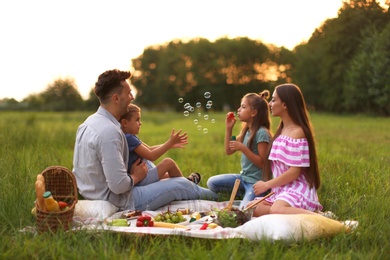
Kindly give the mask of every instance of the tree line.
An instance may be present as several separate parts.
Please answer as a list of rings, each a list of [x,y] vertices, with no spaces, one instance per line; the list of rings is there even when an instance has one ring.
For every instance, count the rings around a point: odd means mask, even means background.
[[[180,98],[192,104],[200,100],[205,92],[212,93],[213,110],[222,110],[228,107],[235,109],[239,106],[239,97],[249,92],[259,92],[266,89],[272,91],[275,86],[282,83],[291,82],[300,86],[311,109],[335,113],[363,113],[390,116],[390,21],[389,4],[386,10],[376,2],[369,0],[349,0],[339,9],[337,18],[328,19],[314,31],[308,42],[302,43],[292,50],[272,45],[266,45],[261,42],[244,37],[235,39],[221,38],[213,42],[203,38],[197,38],[189,41],[173,40],[167,44],[147,47],[140,56],[132,59],[133,69],[132,84],[137,91],[136,103],[145,108],[158,109],[183,110],[183,104],[176,101]],[[72,79],[58,79],[51,84],[42,93],[30,95],[19,104],[13,100],[4,100],[14,107],[26,109],[58,111],[81,110],[95,110],[99,103],[92,89],[87,100],[82,99]]]

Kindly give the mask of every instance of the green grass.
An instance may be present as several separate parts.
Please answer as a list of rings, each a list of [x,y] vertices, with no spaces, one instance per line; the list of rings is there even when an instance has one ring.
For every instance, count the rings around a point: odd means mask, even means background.
[[[0,259],[174,259],[202,259],[206,258],[225,259],[386,259],[390,253],[390,130],[390,118],[376,118],[361,116],[339,116],[324,114],[312,114],[311,118],[315,129],[322,182],[319,192],[320,200],[326,210],[332,210],[341,220],[352,219],[359,221],[359,227],[356,233],[338,235],[332,239],[321,239],[311,242],[304,241],[298,244],[288,245],[282,242],[272,242],[266,241],[254,242],[242,239],[216,240],[201,239],[172,236],[144,236],[128,235],[105,232],[99,233],[77,232],[36,235],[28,232],[20,232],[25,226],[35,226],[35,219],[30,213],[35,197],[34,184],[36,175],[49,166],[61,165],[71,169],[75,133],[78,126],[90,113],[32,113],[2,112],[0,116],[0,232],[2,239],[0,246]],[[164,142],[168,139],[172,128],[188,131],[189,143],[185,149],[170,150],[166,155],[175,159],[185,175],[193,171],[202,173],[201,185],[205,187],[208,177],[221,173],[236,172],[240,171],[240,155],[225,156],[224,151],[224,113],[211,113],[208,122],[201,119],[199,124],[209,129],[207,135],[198,130],[192,120],[197,116],[185,117],[181,114],[143,111],[143,123],[140,136],[142,140],[151,145]],[[278,121],[275,117],[273,128],[277,126]],[[211,123],[212,117],[217,122]]]

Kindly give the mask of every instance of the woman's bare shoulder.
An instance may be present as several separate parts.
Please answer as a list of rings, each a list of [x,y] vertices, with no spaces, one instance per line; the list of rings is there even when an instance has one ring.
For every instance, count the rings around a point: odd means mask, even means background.
[[[300,126],[298,126],[293,129],[292,128],[291,134],[291,138],[297,139],[306,138],[305,134],[303,130]]]

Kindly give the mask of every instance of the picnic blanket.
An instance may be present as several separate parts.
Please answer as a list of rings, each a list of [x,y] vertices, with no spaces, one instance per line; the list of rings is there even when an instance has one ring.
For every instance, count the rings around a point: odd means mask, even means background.
[[[117,208],[108,202],[102,201],[79,201],[75,210],[73,230],[82,229],[113,232],[158,235],[175,235],[198,238],[217,239],[223,239],[242,238],[256,241],[264,239],[295,242],[303,240],[311,240],[322,237],[331,237],[343,232],[349,232],[358,227],[358,221],[338,221],[318,215],[300,214],[295,215],[273,214],[255,218],[236,228],[224,228],[220,226],[213,229],[200,230],[200,227],[206,222],[211,222],[209,214],[193,222],[189,221],[190,215],[184,215],[188,221],[179,224],[186,226],[186,229],[182,228],[136,227],[136,218],[129,220],[131,226],[127,227],[111,226],[107,224],[114,219],[121,218],[126,211],[117,212]],[[152,211],[147,210],[142,212],[143,214],[153,216],[163,212],[170,211],[174,212],[178,209],[188,209],[192,212],[208,213],[216,209],[221,209],[227,206],[228,202],[219,202],[203,200],[187,200],[185,201],[175,201],[156,210]]]

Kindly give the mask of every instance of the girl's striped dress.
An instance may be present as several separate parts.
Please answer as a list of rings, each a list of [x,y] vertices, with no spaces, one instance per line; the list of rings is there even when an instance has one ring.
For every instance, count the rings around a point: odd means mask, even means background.
[[[306,138],[296,139],[281,135],[274,140],[269,157],[271,161],[271,168],[274,178],[278,177],[286,171],[292,166],[297,167],[303,167],[300,176],[292,182],[272,189],[274,194],[266,200],[271,203],[277,200],[283,200],[290,204],[292,207],[301,208],[312,211],[319,211],[323,208],[319,201],[315,187],[310,188],[305,178],[304,171],[305,173],[306,167],[310,167],[309,152],[309,146]]]

